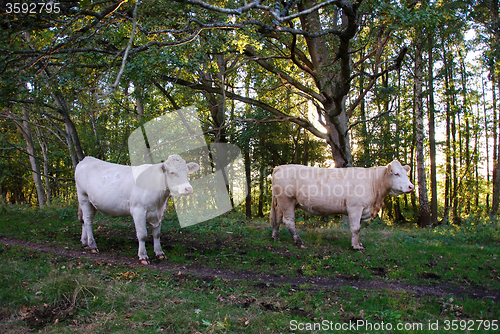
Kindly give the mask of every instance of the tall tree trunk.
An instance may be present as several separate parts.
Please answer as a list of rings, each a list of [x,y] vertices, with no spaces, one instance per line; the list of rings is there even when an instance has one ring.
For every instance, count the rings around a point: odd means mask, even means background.
[[[307,132],[304,132],[304,138],[303,143],[304,147],[303,148],[303,152],[301,164],[305,166],[307,166],[309,162],[309,136]]]
[[[498,193],[496,203],[497,203],[496,207],[494,206],[495,200],[493,199],[496,189],[499,189],[499,186],[495,187],[495,182],[499,181],[498,180],[497,175],[499,166],[498,165],[498,160],[497,149],[499,145],[500,140],[497,136],[497,134],[500,134],[500,114],[497,110],[496,85],[494,69],[493,66],[490,71],[490,75],[492,84],[493,104],[493,137],[494,141],[492,149],[493,166],[492,181],[493,179],[492,194],[492,204],[490,214],[490,218],[496,217],[498,212],[498,205],[500,201],[500,192]]]
[[[415,101],[416,123],[416,145],[417,167],[417,173],[419,192],[419,210],[420,218],[419,222],[421,227],[426,227],[431,224],[431,220],[428,200],[427,195],[425,168],[424,143],[424,127],[423,120],[424,116],[423,103],[422,82],[423,70],[422,47],[423,42],[419,33],[416,37],[415,46]]]
[[[46,205],[50,205],[51,203],[51,189],[49,173],[48,147],[48,146],[43,137],[42,134],[38,128],[39,127],[35,127],[36,136],[42,151],[43,161],[43,172],[45,184],[46,201]]]
[[[459,162],[457,158],[457,150],[456,127],[456,119],[457,117],[456,112],[452,111],[451,120],[451,132],[452,162],[453,160],[452,169],[452,175],[451,180],[453,185],[452,188],[452,194],[451,198],[453,202],[452,203],[452,210],[453,216],[452,218],[454,223],[459,223],[458,208],[459,204],[458,203],[458,187],[459,183],[458,176],[458,170],[457,172]],[[452,102],[452,107],[455,103],[453,96],[451,96]],[[452,78],[452,74],[450,74],[450,79]]]
[[[469,105],[467,97],[467,77],[465,65],[465,61],[461,53],[459,51],[461,64],[462,97],[463,105],[462,109],[464,114],[465,124],[464,134],[465,138],[464,147],[465,145],[465,155],[463,160],[465,161],[465,188],[463,194],[465,201],[465,212],[469,215],[471,208],[471,194],[472,189],[471,188],[472,184],[471,179],[473,174],[471,170],[470,135],[470,124],[471,112],[469,109]],[[462,140],[459,141],[462,143]]]
[[[246,214],[246,218],[251,220],[252,216],[252,203],[251,192],[252,194],[251,187],[251,166],[250,153],[250,149],[249,145],[245,145],[244,148],[244,156],[245,172],[248,192],[246,198],[245,204]]]
[[[438,217],[437,185],[436,156],[435,127],[435,113],[434,90],[433,61],[434,62],[432,55],[433,51],[433,29],[428,34],[428,83],[429,105],[429,138],[430,160],[431,205],[431,225],[437,225]]]
[[[485,133],[486,155],[486,162],[487,180],[487,184],[491,183],[490,182],[490,162],[489,135],[490,137],[489,129],[489,125],[487,113],[487,107],[485,93],[485,84],[484,80],[482,80],[483,106]],[[489,212],[490,208],[490,195],[489,190],[486,195],[486,212]]]
[[[494,162],[493,181],[493,191],[492,206],[490,216],[492,219],[496,219],[498,212],[500,201],[500,113],[497,113],[495,102],[494,107],[494,113],[498,116],[495,117],[496,123],[494,127],[497,132],[494,137],[498,136],[494,149],[496,161]],[[494,41],[497,46],[500,42],[500,29],[499,6],[498,1],[491,1],[491,12]],[[491,75],[491,79],[493,83],[493,90],[495,93],[495,83],[500,92],[500,76],[498,73],[499,69],[498,58],[496,58],[496,61],[493,66],[494,67]]]
[[[499,156],[500,158],[500,145],[497,144],[497,159],[495,166],[496,174],[495,172],[495,177],[493,181],[493,189],[492,208],[490,213],[490,217],[494,220],[497,216],[500,202],[500,172],[499,174],[500,168],[500,159],[498,159]],[[499,143],[500,141],[500,127],[499,127],[498,131],[499,137],[498,135],[497,143]]]
[[[372,167],[369,164],[370,151],[369,144],[367,125],[366,118],[366,102],[364,96],[360,103],[360,107],[361,119],[363,121],[361,125],[361,137],[362,141],[361,143],[362,147],[362,151],[360,159],[363,167]],[[359,91],[361,95],[365,88],[365,80],[364,69],[365,65],[364,61],[361,65],[360,80],[359,78],[360,85],[360,89]]]
[[[348,121],[345,104],[350,88],[352,65],[350,46],[350,41],[355,35],[358,28],[357,9],[359,4],[355,3],[350,6],[350,12],[343,11],[340,20],[344,29],[339,39],[337,57],[332,65],[327,46],[330,42],[326,36],[305,38],[317,87],[323,96],[327,97],[323,103],[325,114],[325,122],[328,132],[327,142],[331,149],[333,159],[336,167],[348,167],[353,165],[347,125]],[[306,31],[320,31],[322,27],[318,9],[300,17],[301,25]],[[298,9],[301,11],[309,9],[316,5],[316,0],[306,0],[298,3]]]
[[[479,196],[480,192],[479,181],[479,145],[480,147],[479,138],[479,123],[481,119],[480,114],[479,102],[477,108],[477,116],[475,120],[473,120],[474,126],[474,146],[473,161],[475,168],[475,174],[474,191],[473,191],[475,198],[475,212],[479,212],[480,209],[479,204]]]
[[[415,100],[413,104],[412,123],[412,141],[410,149],[411,150],[410,155],[410,161],[415,161],[415,155],[416,139],[417,135],[416,134],[417,130],[416,129],[416,105]],[[416,199],[415,191],[410,192],[410,200],[414,214],[416,215],[417,214],[417,210]],[[417,168],[413,168],[410,170],[411,176],[410,180],[416,180],[416,172]],[[415,85],[413,85],[414,93],[414,101],[416,96],[415,91]]]
[[[30,115],[27,109],[23,107],[22,109],[23,113],[23,120],[22,125],[18,124],[23,135],[26,141],[27,147],[27,153],[28,153],[32,171],[33,178],[37,192],[37,196],[39,207],[45,206],[45,194],[41,177],[40,169],[38,161],[36,154],[31,128],[30,119]]]
[[[65,123],[65,130],[63,130],[59,131],[62,133],[66,140],[66,144],[68,148],[68,152],[69,152],[73,167],[75,168],[76,166],[79,162],[80,161],[74,149],[74,145],[72,137],[69,133],[68,125],[69,124]]]
[[[457,118],[456,105],[457,107],[455,91],[456,92],[454,77],[454,67],[452,61],[448,61],[448,88],[449,86],[448,96],[450,107],[450,152],[451,156],[450,161],[451,161],[450,182],[450,204],[452,212],[452,221],[456,224],[460,224],[459,209],[459,203],[458,192],[459,184],[458,169],[460,162],[460,158],[458,157],[460,150],[456,145],[461,145],[460,140],[457,140]]]
[[[258,211],[257,215],[260,217],[264,216],[263,212],[263,208],[265,199],[264,200],[265,188],[265,175],[266,167],[264,163],[261,163],[260,169],[259,172],[259,196]]]
[[[498,136],[496,140],[496,147],[494,147],[496,161],[494,161],[493,182],[493,186],[492,205],[490,215],[491,219],[495,219],[497,216],[500,203],[500,114],[497,110],[495,113],[497,115],[496,122],[496,135]],[[500,75],[497,76],[499,80],[497,84],[497,88],[500,88]],[[493,80],[495,80],[496,76],[493,76]],[[495,85],[492,86],[495,88]],[[499,94],[500,96],[500,89]]]
[[[451,176],[452,172],[451,161],[451,106],[449,94],[449,85],[448,56],[443,42],[442,48],[443,48],[444,78],[445,93],[446,109],[446,143],[445,154],[446,158],[445,169],[445,206],[443,218],[443,221],[449,221],[449,214],[451,206],[452,191],[451,190]]]

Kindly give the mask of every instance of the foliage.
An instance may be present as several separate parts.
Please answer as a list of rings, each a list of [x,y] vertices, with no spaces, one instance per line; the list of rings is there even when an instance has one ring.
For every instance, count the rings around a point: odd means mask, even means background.
[[[434,91],[430,91],[427,77],[425,96],[436,98],[437,143],[438,165],[439,215],[457,224],[470,215],[491,210],[492,197],[493,144],[498,132],[497,111],[491,95],[498,71],[495,67],[498,48],[495,32],[488,22],[492,12],[488,2],[464,1],[430,2],[362,1],[356,9],[355,34],[347,39],[344,19],[357,2],[349,1],[324,6],[318,11],[319,27],[325,33],[313,38],[306,20],[317,14],[306,14],[278,23],[266,1],[259,10],[249,9],[241,15],[230,15],[221,10],[210,10],[188,1],[137,1],[137,26],[130,46],[136,1],[106,1],[63,2],[60,15],[3,15],[1,19],[0,48],[0,197],[12,203],[37,203],[37,195],[26,143],[19,127],[24,109],[29,112],[36,154],[47,199],[74,199],[73,169],[85,154],[116,163],[129,164],[127,141],[129,134],[143,124],[178,107],[197,106],[207,142],[226,141],[248,150],[253,214],[265,215],[270,205],[270,174],[276,165],[294,163],[329,167],[339,160],[334,138],[340,122],[346,127],[339,132],[346,137],[345,149],[349,149],[354,165],[366,167],[386,164],[396,158],[412,166],[411,178],[415,181],[414,70],[414,32],[433,38],[433,45],[426,45],[425,56],[434,55]],[[414,196],[403,200],[388,200],[384,211],[391,220],[414,221],[412,212],[420,207]],[[278,2],[282,12],[294,15],[303,7],[315,2]],[[209,1],[220,8],[239,8],[242,2]],[[334,121],[337,105],[341,105],[346,114],[345,119]],[[392,66],[405,47],[409,50],[399,67]],[[397,218],[394,209],[398,202],[407,216]],[[348,61],[348,81],[338,77],[345,76],[341,59]],[[124,53],[130,45],[123,73],[119,74]],[[340,52],[344,39],[349,40],[347,52]]]

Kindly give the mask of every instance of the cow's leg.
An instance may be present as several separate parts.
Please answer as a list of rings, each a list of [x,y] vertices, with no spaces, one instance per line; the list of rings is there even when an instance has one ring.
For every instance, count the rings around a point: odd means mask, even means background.
[[[279,231],[280,223],[281,225],[283,219],[283,215],[282,210],[278,207],[277,202],[276,203],[277,200],[273,195],[272,202],[273,200],[270,215],[270,221],[272,228],[272,239],[275,241],[279,241]]]
[[[155,224],[151,224],[152,228],[152,233],[154,246],[154,250],[155,254],[158,259],[162,259],[165,258],[165,254],[162,250],[160,241],[161,227],[161,222],[159,222]]]
[[[82,233],[81,238],[82,246],[86,248],[90,248],[92,253],[99,253],[93,234],[92,229],[93,219],[95,215],[96,211],[95,207],[87,199],[79,200],[79,204],[81,211],[81,216],[83,221],[82,228]]]
[[[359,235],[359,232],[361,228],[361,219],[363,208],[361,207],[355,207],[353,208],[348,208],[348,214],[351,233],[351,242],[353,249],[358,250],[362,250],[366,248],[360,243]]]
[[[296,245],[300,247],[305,247],[302,241],[295,228],[294,220],[295,216],[295,204],[292,203],[291,205],[286,205],[286,209],[282,210],[283,222],[287,228],[290,232]]]
[[[139,246],[138,251],[138,258],[142,264],[149,264],[149,259],[146,252],[145,243],[147,237],[146,220],[146,213],[142,209],[138,209],[134,212],[132,209],[132,215],[134,222]]]

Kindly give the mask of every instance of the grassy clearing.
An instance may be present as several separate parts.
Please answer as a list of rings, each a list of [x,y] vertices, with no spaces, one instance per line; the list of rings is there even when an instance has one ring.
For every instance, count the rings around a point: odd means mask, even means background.
[[[234,280],[159,272],[146,267],[136,269],[121,265],[109,265],[92,256],[87,259],[78,259],[0,245],[0,333],[22,333],[32,330],[50,333],[79,332],[111,333],[148,332],[189,333],[287,333],[321,323],[321,329],[360,320],[378,325],[391,323],[395,333],[397,324],[415,324],[415,332],[439,321],[441,329],[432,333],[445,332],[445,321],[493,320],[500,319],[498,302],[488,298],[472,299],[463,294],[437,295],[419,295],[402,291],[355,288],[348,286],[337,288],[319,287],[312,284],[269,284],[245,280]],[[349,250],[349,229],[340,223],[300,225],[298,231],[307,245],[307,249],[296,249],[287,230],[282,228],[279,243],[272,243],[267,219],[246,220],[236,213],[201,224],[180,230],[174,214],[168,214],[164,222],[162,244],[169,264],[191,268],[208,268],[283,276],[290,279],[323,277],[358,282],[401,282],[422,287],[446,285],[448,291],[465,288],[472,292],[489,290],[498,296],[500,291],[499,238],[498,226],[470,221],[460,227],[444,226],[431,230],[407,229],[385,226],[377,221],[362,229],[361,237],[368,250],[362,253]],[[9,206],[0,217],[0,236],[47,244],[63,248],[79,249],[81,228],[76,218],[76,210],[69,208],[35,209]],[[129,219],[109,219],[100,215],[94,229],[97,243],[101,252],[136,258],[137,246],[133,224]],[[386,332],[360,328],[346,332]],[[153,255],[151,240],[147,245],[148,252]]]

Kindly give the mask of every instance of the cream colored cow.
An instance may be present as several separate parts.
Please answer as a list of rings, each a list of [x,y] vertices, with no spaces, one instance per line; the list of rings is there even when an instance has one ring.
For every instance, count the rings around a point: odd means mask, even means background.
[[[303,246],[303,242],[296,231],[294,221],[296,207],[317,215],[341,214],[348,215],[351,233],[351,239],[352,247],[359,250],[364,248],[359,239],[359,233],[362,222],[368,221],[375,217],[383,204],[385,195],[399,195],[413,191],[414,186],[409,180],[407,174],[410,170],[410,166],[403,166],[396,160],[386,166],[367,168],[320,168],[297,165],[283,165],[275,168],[272,177],[272,204],[270,216],[270,222],[272,226],[272,238],[277,241],[280,223],[283,222],[290,232],[297,246]]]
[[[83,223],[81,239],[82,245],[91,249],[94,254],[98,252],[92,231],[93,218],[97,210],[111,217],[133,216],[139,245],[138,256],[143,265],[148,263],[148,258],[145,246],[145,241],[147,236],[146,223],[152,227],[152,231],[155,255],[159,258],[165,258],[160,242],[161,223],[166,207],[169,196],[189,195],[194,191],[188,180],[187,175],[198,170],[200,166],[195,162],[187,163],[178,155],[171,155],[165,162],[157,164],[136,166],[132,167],[105,162],[92,157],[87,157],[78,164],[75,170],[75,177],[79,206],[79,219]]]

